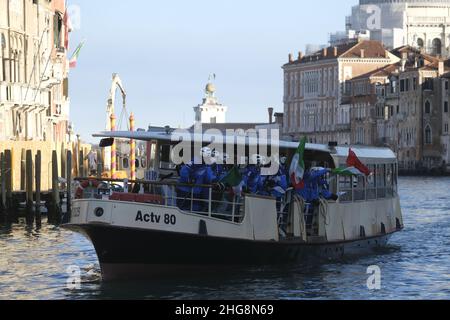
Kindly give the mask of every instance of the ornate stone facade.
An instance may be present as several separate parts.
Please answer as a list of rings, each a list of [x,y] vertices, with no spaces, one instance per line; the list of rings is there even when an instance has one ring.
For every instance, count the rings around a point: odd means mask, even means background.
[[[450,52],[449,48],[450,44],[450,0],[360,0],[360,4],[352,8],[352,13],[346,20],[346,32],[333,34],[330,39],[332,43],[342,42],[346,38],[353,38],[362,35],[371,39],[381,41],[389,49],[391,49],[406,45],[424,49],[426,53],[448,56]]]
[[[67,48],[66,43],[67,34],[65,29],[64,16],[66,9],[64,0],[0,0],[0,140],[33,141],[47,141],[64,142],[68,140],[69,113]]]

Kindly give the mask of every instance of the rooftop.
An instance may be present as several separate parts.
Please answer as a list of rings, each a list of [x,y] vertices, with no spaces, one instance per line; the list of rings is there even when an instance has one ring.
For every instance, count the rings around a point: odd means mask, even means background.
[[[285,66],[322,60],[342,58],[363,58],[367,59],[376,58],[388,58],[386,49],[384,47],[381,42],[372,40],[360,40],[362,41],[344,44],[334,47],[328,47],[318,51],[310,55],[304,56],[300,53],[298,59],[290,62]]]

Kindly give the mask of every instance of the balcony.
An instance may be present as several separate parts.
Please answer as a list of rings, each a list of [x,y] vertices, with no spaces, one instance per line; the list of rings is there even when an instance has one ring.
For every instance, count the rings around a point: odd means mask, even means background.
[[[21,105],[49,105],[49,96],[47,91],[41,90],[36,89],[20,83],[14,83],[0,82],[0,103],[5,103]]]

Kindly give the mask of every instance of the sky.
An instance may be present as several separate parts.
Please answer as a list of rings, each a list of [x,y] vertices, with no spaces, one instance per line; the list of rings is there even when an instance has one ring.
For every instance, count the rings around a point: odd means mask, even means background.
[[[106,123],[106,108],[111,82],[112,73],[119,73],[127,93],[127,110],[135,114],[137,127],[146,128],[150,125],[157,126],[188,127],[194,123],[193,107],[201,103],[209,75],[215,73],[217,77],[215,82],[219,101],[229,107],[227,122],[268,122],[267,107],[272,106],[278,112],[283,112],[283,75],[281,66],[287,62],[289,52],[297,56],[298,51],[304,51],[306,44],[326,44],[330,32],[344,30],[345,16],[350,14],[351,6],[356,4],[358,0],[321,0],[311,1],[289,0],[224,0],[220,1],[186,0],[159,1],[149,0],[119,1],[93,0],[68,0],[74,29],[70,37],[70,51],[74,50],[81,41],[86,40],[79,57],[77,68],[71,70],[69,77],[71,106],[71,118],[76,132],[86,141],[93,142],[92,133],[104,130]],[[121,98],[117,93],[116,113],[119,118],[121,110]],[[127,129],[124,123],[121,129]]]

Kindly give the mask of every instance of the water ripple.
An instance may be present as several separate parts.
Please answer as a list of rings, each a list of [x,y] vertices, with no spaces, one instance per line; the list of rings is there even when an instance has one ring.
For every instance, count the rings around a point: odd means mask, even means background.
[[[0,299],[209,299],[347,299],[369,300],[382,299],[450,299],[450,249],[450,199],[448,192],[450,185],[450,178],[401,178],[400,183],[400,194],[404,213],[405,231],[394,236],[390,246],[371,256],[318,266],[295,266],[272,268],[250,268],[230,273],[194,279],[178,279],[112,284],[102,283],[98,262],[92,245],[80,235],[44,223],[41,229],[26,228],[23,224],[0,227]],[[367,266],[378,265],[382,271],[382,290],[373,292],[366,289]],[[81,290],[68,290],[66,283],[68,277],[67,270],[68,266],[79,266],[82,273]]]

